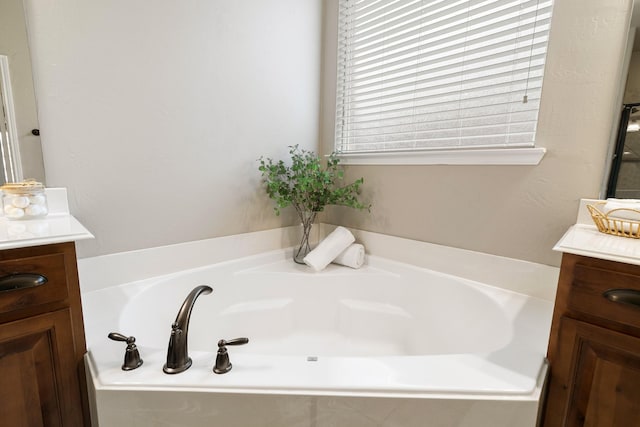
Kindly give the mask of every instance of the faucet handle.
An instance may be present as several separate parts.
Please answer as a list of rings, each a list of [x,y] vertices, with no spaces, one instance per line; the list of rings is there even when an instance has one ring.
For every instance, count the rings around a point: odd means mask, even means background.
[[[238,338],[227,340],[222,339],[218,341],[218,350],[216,358],[216,362],[214,367],[213,372],[217,374],[222,374],[226,373],[230,371],[232,367],[226,346],[247,344],[249,342],[249,338],[243,337],[242,338]]]
[[[108,334],[108,338],[115,341],[119,341],[126,342],[129,344],[130,342],[133,343],[135,342],[135,337],[131,336],[132,337],[128,337],[120,333],[114,332],[112,332]]]
[[[124,362],[121,368],[126,371],[135,369],[142,365],[143,361],[140,356],[139,352],[135,343],[135,337],[131,336],[128,337],[122,334],[116,332],[112,332],[108,334],[108,338],[115,341],[119,341],[126,342],[127,346],[125,351]]]
[[[227,346],[236,345],[243,345],[248,343],[249,339],[245,337],[241,337],[243,338],[236,338],[229,340],[225,340],[223,339],[219,340],[218,345],[219,348]]]

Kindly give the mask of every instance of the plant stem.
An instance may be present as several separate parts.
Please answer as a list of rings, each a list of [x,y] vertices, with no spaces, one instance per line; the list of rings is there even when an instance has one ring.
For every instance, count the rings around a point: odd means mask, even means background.
[[[302,225],[303,229],[303,233],[300,245],[295,254],[294,259],[297,263],[303,263],[302,259],[311,250],[309,241],[311,229],[316,217],[317,212],[302,210],[299,206],[295,205],[296,209],[299,215]]]

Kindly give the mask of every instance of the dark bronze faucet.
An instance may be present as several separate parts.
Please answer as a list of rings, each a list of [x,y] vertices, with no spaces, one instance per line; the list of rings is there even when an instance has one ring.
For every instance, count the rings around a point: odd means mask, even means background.
[[[212,292],[212,288],[206,285],[201,285],[193,289],[186,298],[181,307],[172,326],[171,334],[168,346],[167,357],[167,362],[163,367],[163,371],[168,374],[174,374],[182,372],[188,369],[191,365],[192,361],[188,354],[187,340],[189,323],[191,312],[197,298],[202,294],[208,294]]]

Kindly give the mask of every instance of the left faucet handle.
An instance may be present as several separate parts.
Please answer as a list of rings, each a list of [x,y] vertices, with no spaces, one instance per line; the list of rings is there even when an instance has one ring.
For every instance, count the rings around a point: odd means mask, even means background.
[[[117,341],[126,342],[127,346],[125,351],[124,362],[121,368],[126,371],[135,369],[142,365],[143,361],[140,356],[139,352],[135,343],[136,339],[132,336],[128,337],[120,333],[114,332],[108,333],[108,338],[112,340]]]
[[[129,343],[131,340],[131,342],[135,342],[135,337],[131,336],[132,337],[128,337],[120,333],[114,332],[112,332],[108,334],[108,338],[115,341],[120,341]]]

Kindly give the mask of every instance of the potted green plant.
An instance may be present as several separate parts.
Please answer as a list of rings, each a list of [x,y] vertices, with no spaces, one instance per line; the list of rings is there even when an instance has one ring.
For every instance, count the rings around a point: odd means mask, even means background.
[[[294,261],[300,263],[310,250],[309,239],[310,231],[318,213],[323,211],[326,205],[337,205],[346,206],[361,210],[371,208],[358,199],[360,188],[363,183],[362,177],[349,184],[343,184],[344,173],[336,153],[329,155],[324,166],[319,158],[314,152],[301,149],[297,145],[290,146],[291,165],[286,164],[283,160],[274,161],[273,159],[261,157],[259,168],[265,184],[267,195],[276,202],[275,211],[276,215],[280,215],[280,210],[289,206],[293,206],[301,220],[303,232],[300,246],[294,251]]]

